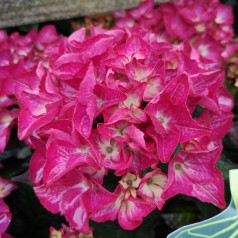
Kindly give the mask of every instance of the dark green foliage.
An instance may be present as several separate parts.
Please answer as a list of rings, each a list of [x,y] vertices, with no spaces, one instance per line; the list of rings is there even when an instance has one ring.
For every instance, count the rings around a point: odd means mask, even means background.
[[[44,209],[37,199],[31,186],[23,183],[19,183],[19,188],[11,193],[5,200],[9,206],[12,213],[12,219],[9,229],[8,227],[8,232],[17,238],[49,238],[49,227],[52,226],[56,228],[60,228],[61,224],[66,221],[58,215],[54,215]]]

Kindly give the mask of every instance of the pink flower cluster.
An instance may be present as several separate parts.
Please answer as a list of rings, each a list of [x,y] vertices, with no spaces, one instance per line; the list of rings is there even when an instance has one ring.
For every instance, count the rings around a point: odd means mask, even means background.
[[[91,234],[89,220],[100,222],[117,219],[122,228],[130,230],[140,226],[143,218],[156,208],[161,210],[166,201],[177,194],[183,194],[195,197],[203,201],[212,203],[221,208],[225,208],[222,174],[215,166],[222,149],[221,140],[231,126],[233,117],[231,112],[233,100],[223,85],[224,73],[220,65],[220,56],[231,36],[232,19],[226,17],[230,9],[214,1],[196,3],[192,0],[189,6],[185,0],[163,5],[157,9],[153,9],[153,1],[148,1],[132,11],[116,13],[122,18],[117,23],[117,27],[107,30],[96,27],[91,29],[90,35],[86,35],[86,30],[82,28],[66,38],[58,36],[52,26],[45,27],[37,35],[34,31],[25,36],[14,34],[9,37],[2,31],[0,35],[0,77],[1,112],[0,121],[1,151],[5,146],[12,126],[18,117],[18,136],[35,150],[30,163],[30,178],[35,185],[34,190],[41,203],[52,213],[59,213],[65,216],[71,228],[86,234]],[[108,191],[104,185],[104,177],[114,175],[118,181],[114,191]],[[199,46],[206,43],[213,48],[206,48],[206,54],[201,53]],[[169,171],[162,171],[160,166],[166,162]],[[209,14],[204,14],[205,9],[210,9]],[[175,40],[180,43],[172,44]]]
[[[25,36],[22,36],[16,32],[9,36],[5,31],[0,31],[0,152],[3,152],[9,139],[12,127],[16,124],[19,113],[19,107],[18,98],[23,90],[27,90],[28,86],[31,87],[30,75],[36,68],[40,60],[46,64],[48,63],[48,52],[54,51],[53,46],[59,41],[60,37],[53,26],[43,27],[39,33],[33,30]],[[9,225],[11,218],[11,214],[8,207],[4,202],[3,198],[10,194],[11,191],[16,188],[15,184],[0,177],[0,236],[3,238],[11,237],[8,234],[4,233]],[[2,167],[1,163],[0,167]]]
[[[238,42],[233,42],[234,33],[233,30],[233,13],[231,7],[223,5],[217,0],[205,1],[207,0],[197,1],[193,0],[189,1],[185,0],[174,1],[173,3],[167,3],[157,8],[154,8],[154,0],[148,0],[138,8],[128,11],[119,11],[115,13],[115,16],[118,20],[116,24],[119,27],[125,28],[132,34],[136,32],[145,35],[150,39],[157,42],[164,42],[177,44],[187,40],[189,41],[193,48],[195,48],[199,54],[201,60],[211,63],[217,64],[221,67],[222,60],[228,61],[230,56],[238,49]]]
[[[0,152],[3,152],[10,136],[11,129],[16,123],[16,119],[19,113],[18,107],[18,97],[20,97],[21,92],[27,90],[28,85],[32,86],[30,80],[30,78],[40,61],[47,65],[48,54],[54,50],[54,45],[58,42],[60,38],[57,34],[56,29],[52,26],[48,26],[41,29],[39,33],[33,30],[25,36],[21,36],[16,32],[9,36],[5,31],[0,31],[0,139]]]

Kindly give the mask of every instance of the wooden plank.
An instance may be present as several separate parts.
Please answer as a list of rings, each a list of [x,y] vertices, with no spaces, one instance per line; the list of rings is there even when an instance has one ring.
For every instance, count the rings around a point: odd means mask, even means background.
[[[42,22],[54,20],[67,19],[82,16],[86,16],[101,13],[107,12],[119,9],[126,9],[131,8],[136,6],[144,0],[0,0],[0,28]],[[167,0],[157,0],[154,2],[159,3],[169,1]]]

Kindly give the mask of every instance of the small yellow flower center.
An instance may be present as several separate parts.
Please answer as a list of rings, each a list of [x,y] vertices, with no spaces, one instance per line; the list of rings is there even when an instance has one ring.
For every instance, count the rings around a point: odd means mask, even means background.
[[[125,192],[125,199],[126,199],[131,196],[135,198],[136,196],[136,189],[139,187],[141,180],[139,177],[134,174],[130,173],[127,173],[127,175],[123,177],[121,181],[119,182],[122,186]]]

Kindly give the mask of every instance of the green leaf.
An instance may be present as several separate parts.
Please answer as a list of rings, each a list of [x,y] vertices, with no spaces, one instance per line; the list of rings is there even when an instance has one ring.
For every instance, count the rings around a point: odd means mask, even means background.
[[[159,213],[158,210],[155,210],[145,218],[141,226],[134,230],[130,231],[123,230],[120,226],[117,221],[111,222],[107,222],[101,223],[91,222],[91,224],[90,224],[93,228],[93,233],[95,238],[147,238],[154,238],[156,234],[155,230],[161,222],[161,218]]]
[[[224,182],[228,182],[229,180],[229,170],[238,168],[238,164],[233,163],[233,162],[226,158],[226,157],[223,153],[222,155],[218,161],[216,166],[217,166],[218,169],[222,172],[224,180],[226,181]]]
[[[167,225],[173,229],[176,229],[180,227],[185,225],[190,224],[197,221],[197,211],[195,207],[193,206],[181,206],[177,207],[174,207],[171,211],[170,213],[163,213],[162,216]]]
[[[157,209],[151,213],[145,218],[144,219],[143,224],[135,230],[135,238],[151,238],[155,237],[156,233],[155,231],[157,226],[159,226],[161,222],[161,218],[159,213]]]
[[[212,204],[206,203],[201,202],[200,200],[196,200],[195,202],[200,214],[200,220],[208,219],[209,218],[218,214],[221,210]]]
[[[115,222],[111,222],[110,221],[102,223],[91,222],[91,227],[93,227],[93,233],[95,238],[112,238],[110,237],[117,238],[130,238],[127,231],[123,230],[115,220]]]

